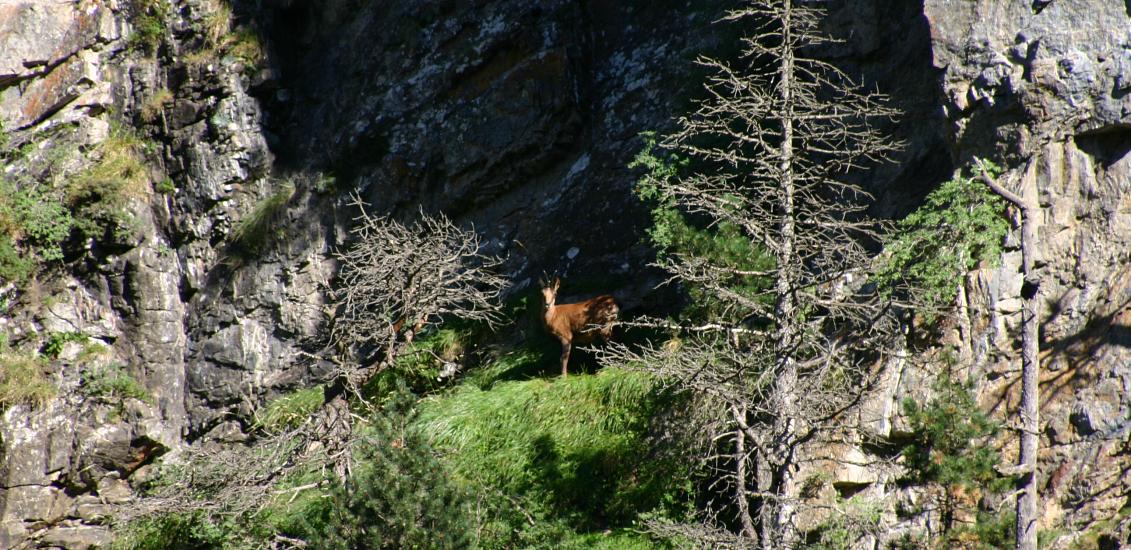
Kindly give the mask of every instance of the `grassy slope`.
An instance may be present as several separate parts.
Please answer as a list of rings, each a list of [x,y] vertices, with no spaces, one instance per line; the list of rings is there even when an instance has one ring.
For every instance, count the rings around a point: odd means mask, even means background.
[[[649,458],[646,438],[651,417],[664,400],[654,379],[642,373],[610,368],[588,375],[483,384],[484,378],[473,376],[451,390],[422,401],[416,427],[443,455],[453,475],[470,489],[518,509],[529,523],[556,525],[559,532],[518,537],[534,544],[536,540],[580,547],[652,547],[647,539],[628,530],[639,513],[650,511],[678,497],[678,466],[667,461]],[[531,353],[519,353],[484,367],[484,372],[504,372],[516,369],[515,364],[536,359]]]

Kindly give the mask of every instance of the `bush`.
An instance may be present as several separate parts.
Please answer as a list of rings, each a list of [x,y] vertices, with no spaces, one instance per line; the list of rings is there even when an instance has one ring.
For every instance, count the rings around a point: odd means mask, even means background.
[[[96,368],[84,372],[79,392],[87,396],[113,403],[120,403],[126,399],[137,399],[143,401],[150,402],[152,397],[142,384],[128,372],[125,366],[115,363],[104,367]]]
[[[214,523],[202,512],[184,512],[142,518],[129,524],[122,529],[117,530],[117,536],[111,545],[111,550],[201,550],[222,548],[227,539],[225,531],[221,527]]]
[[[886,294],[904,287],[917,297],[925,318],[932,320],[936,310],[953,304],[962,276],[982,262],[994,264],[1000,260],[1003,243],[1009,227],[1004,211],[1004,200],[997,196],[984,184],[960,173],[928,195],[925,204],[899,222],[894,238],[886,244],[885,251],[877,271],[877,280]],[[986,164],[995,177],[997,170],[991,163]]]
[[[62,244],[69,235],[74,224],[71,214],[55,194],[40,184],[28,181],[16,182],[0,177],[0,276],[5,280],[19,284],[31,277],[39,266],[47,262],[57,261],[63,258]]]
[[[300,533],[312,548],[336,549],[467,548],[473,544],[476,530],[473,509],[475,502],[473,495],[455,483],[446,469],[426,440],[407,426],[413,418],[411,395],[402,390],[393,395],[382,416],[374,418],[357,450],[357,467],[352,477],[344,484],[334,484],[323,506],[314,506],[301,522]]]
[[[448,366],[463,361],[469,339],[473,329],[442,328],[428,331],[422,336],[418,338],[401,353],[391,367],[375,375],[365,386],[365,394],[376,399],[384,399],[402,383],[417,395],[424,395],[443,387],[444,383],[441,375]]]
[[[806,547],[812,550],[850,550],[855,547],[858,542],[867,535],[876,533],[880,529],[881,510],[873,504],[854,498],[837,504],[831,511],[832,517],[808,535],[809,543]]]
[[[919,484],[935,484],[941,488],[939,507],[944,531],[948,532],[955,528],[957,515],[976,506],[982,494],[1004,492],[1011,484],[1012,479],[999,475],[996,469],[1001,457],[990,441],[1001,428],[979,408],[969,389],[970,385],[955,381],[945,372],[933,386],[935,396],[924,406],[911,399],[904,400],[903,407],[912,431],[912,441],[902,452],[907,470],[907,480]],[[950,536],[976,539],[992,547],[1001,537],[1000,518],[978,509],[974,525],[955,530]]]

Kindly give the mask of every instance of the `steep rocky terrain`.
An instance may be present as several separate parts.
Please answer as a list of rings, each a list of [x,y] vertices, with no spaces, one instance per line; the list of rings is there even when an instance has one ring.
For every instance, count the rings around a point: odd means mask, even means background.
[[[34,351],[58,334],[82,333],[85,341],[62,342],[50,374],[57,391],[43,403],[8,405],[0,422],[0,546],[85,548],[109,540],[105,519],[161,454],[172,458],[184,444],[204,440],[239,441],[263,399],[317,378],[318,364],[301,353],[318,341],[326,319],[324,291],[335,273],[329,252],[344,241],[351,217],[346,192],[356,190],[377,209],[408,217],[418,209],[444,212],[482,232],[520,289],[543,269],[601,278],[639,297],[654,281],[644,268],[651,252],[640,243],[647,214],[632,196],[634,174],[626,166],[640,146],[639,131],[664,130],[698,88],[695,55],[731,52],[736,30],[714,23],[724,2],[587,2],[503,0],[480,2],[268,2],[259,7],[179,0],[158,11],[146,3],[0,0],[0,116],[5,177],[27,177],[61,187],[99,163],[118,123],[135,127],[145,142],[146,183],[126,198],[131,230],[112,240],[69,244],[67,255],[26,286],[0,282],[5,304],[0,326],[12,344]],[[1131,98],[1131,8],[1106,0],[1054,0],[1047,2],[844,0],[830,3],[829,28],[848,41],[826,57],[889,94],[906,115],[890,128],[907,145],[899,159],[867,178],[881,214],[898,217],[975,155],[1000,159],[1014,188],[1039,196],[1044,281],[1041,481],[1045,526],[1070,534],[1116,514],[1126,503],[1131,381],[1131,163]],[[1015,404],[1020,252],[1013,241],[999,268],[978,270],[967,278],[968,327],[946,337],[966,352],[964,366],[979,380],[981,401],[1004,419]],[[874,407],[878,436],[899,430],[898,402],[920,391],[925,372],[909,364],[893,364]],[[145,394],[112,400],[79,391],[80,380],[119,364],[145,388]],[[894,476],[864,467],[836,473],[881,502],[900,497]],[[222,31],[258,43],[262,56],[242,55],[236,44],[211,36],[222,13]],[[152,42],[140,41],[148,16],[161,20]]]

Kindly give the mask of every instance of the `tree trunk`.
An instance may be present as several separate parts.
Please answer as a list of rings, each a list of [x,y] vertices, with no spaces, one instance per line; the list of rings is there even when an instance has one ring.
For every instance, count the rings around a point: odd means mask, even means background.
[[[1015,524],[1016,546],[1017,550],[1037,550],[1038,493],[1036,483],[1037,461],[1039,446],[1039,332],[1040,307],[1039,298],[1040,278],[1035,269],[1035,259],[1037,243],[1036,217],[1039,213],[1039,205],[1035,196],[1024,198],[1001,187],[981,166],[981,179],[996,193],[1015,205],[1020,211],[1022,219],[1021,224],[1022,271],[1024,279],[1021,292],[1024,303],[1022,311],[1022,350],[1021,397],[1019,406],[1020,428],[1020,447],[1016,470],[1019,474]]]
[[[773,393],[776,409],[774,449],[771,455],[776,501],[763,500],[763,516],[772,516],[770,532],[762,532],[763,542],[778,548],[793,548],[797,538],[793,528],[795,508],[792,502],[794,439],[798,412],[795,393],[798,380],[797,366],[794,355],[798,330],[796,317],[794,292],[797,287],[799,275],[795,254],[796,211],[795,206],[796,184],[794,172],[795,156],[793,145],[794,134],[793,98],[795,81],[792,37],[791,0],[783,2],[782,37],[779,71],[779,91],[784,109],[781,115],[782,132],[780,148],[780,228],[777,258],[778,264],[775,288],[776,299],[775,310],[778,326],[775,345],[778,361]],[[766,504],[770,504],[774,514],[767,514]],[[764,531],[767,522],[763,520]]]
[[[763,533],[763,538],[768,538],[779,548],[793,548],[797,543],[793,526],[795,507],[792,501],[794,444],[798,411],[795,392],[799,380],[794,352],[798,336],[794,294],[799,277],[795,251],[796,212],[795,207],[796,184],[794,172],[795,154],[793,146],[794,132],[793,96],[795,83],[791,10],[791,0],[783,2],[782,43],[779,72],[781,97],[784,109],[781,117],[782,137],[780,154],[781,186],[781,201],[780,236],[776,287],[778,332],[775,344],[778,360],[774,392],[777,409],[775,449],[773,453],[774,489],[777,499],[774,533]]]
[[[1021,423],[1020,430],[1020,449],[1018,463],[1021,474],[1016,513],[1017,550],[1037,550],[1038,497],[1036,480],[1037,460],[1039,441],[1039,320],[1040,311],[1039,296],[1039,281],[1034,269],[1034,256],[1037,238],[1035,224],[1036,207],[1026,206],[1022,211],[1022,241],[1024,281],[1022,291],[1024,302],[1022,325],[1022,385],[1019,409]]]
[[[743,427],[744,422],[735,429],[735,458],[736,462],[735,499],[738,508],[739,518],[742,525],[742,535],[752,540],[757,540],[757,533],[750,514],[746,485],[748,476],[746,468],[747,464],[746,436]],[[745,415],[745,407],[737,413]]]

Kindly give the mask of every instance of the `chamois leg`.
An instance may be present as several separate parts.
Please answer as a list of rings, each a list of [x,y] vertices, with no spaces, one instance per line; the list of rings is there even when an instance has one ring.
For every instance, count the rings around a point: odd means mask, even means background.
[[[567,376],[567,368],[571,350],[571,342],[563,340],[561,343],[562,347],[562,352],[560,362],[561,362],[562,376],[565,377]]]

